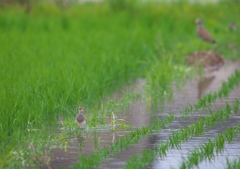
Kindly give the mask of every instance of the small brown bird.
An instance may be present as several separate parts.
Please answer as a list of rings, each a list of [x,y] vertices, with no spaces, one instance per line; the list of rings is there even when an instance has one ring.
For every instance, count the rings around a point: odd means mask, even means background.
[[[202,23],[202,20],[199,18],[198,17],[195,21],[197,24],[197,33],[199,37],[201,40],[209,42],[214,44],[215,42],[208,31],[205,29]]]
[[[86,122],[86,118],[85,117],[82,113],[83,113],[84,109],[83,107],[79,107],[79,113],[76,117],[75,120],[78,124],[80,128],[84,126]]]

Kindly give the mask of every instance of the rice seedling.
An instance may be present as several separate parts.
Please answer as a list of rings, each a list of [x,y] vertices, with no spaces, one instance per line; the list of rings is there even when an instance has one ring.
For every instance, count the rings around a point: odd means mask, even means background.
[[[233,109],[234,113],[237,113],[238,112],[240,103],[239,103],[238,99],[235,99],[234,103],[233,104]]]
[[[193,148],[195,149],[191,152],[185,160],[184,158],[180,168],[184,169],[185,168],[191,168],[195,166],[198,166],[198,164],[207,159],[209,161],[210,161],[215,157],[214,153],[216,152],[217,154],[223,151],[225,146],[226,145],[222,143],[226,140],[227,140],[229,144],[233,141],[233,139],[237,137],[239,133],[240,129],[240,125],[238,123],[236,126],[232,127],[228,127],[225,131],[221,133],[213,140],[208,139],[208,142],[206,143],[201,144],[199,147]],[[230,134],[230,138],[229,136]],[[220,141],[220,145],[219,143]]]
[[[114,2],[109,0],[109,3],[76,5],[63,10],[52,4],[36,3],[31,8],[29,13],[25,13],[25,7],[17,6],[1,6],[0,17],[1,44],[0,65],[1,96],[0,101],[0,168],[20,168],[33,167],[37,161],[46,161],[47,166],[49,162],[46,153],[52,145],[57,144],[65,149],[67,140],[63,133],[58,136],[54,135],[59,116],[66,118],[62,125],[67,128],[66,133],[75,131],[74,123],[70,120],[79,104],[89,109],[93,108],[93,113],[85,114],[89,118],[88,125],[93,128],[102,127],[106,122],[106,116],[113,113],[115,115],[131,102],[132,98],[127,98],[120,103],[115,101],[110,102],[108,108],[104,107],[99,111],[101,101],[126,84],[140,77],[148,78],[146,89],[148,93],[147,98],[156,105],[160,102],[172,98],[171,84],[175,81],[179,84],[179,80],[190,76],[191,72],[185,65],[183,56],[196,49],[199,44],[195,37],[192,23],[198,12],[202,10],[202,15],[209,18],[209,22],[215,25],[220,42],[225,41],[227,35],[218,33],[225,28],[217,22],[227,23],[230,18],[238,16],[238,7],[232,3],[222,2],[218,5],[210,4],[208,9],[201,5],[184,2],[171,4],[163,3],[157,4],[125,1],[118,4],[110,4]],[[116,146],[113,145],[111,152],[106,148],[97,151],[90,157],[96,157],[96,165],[110,154],[126,147],[125,142],[130,145],[132,141],[137,141],[154,130],[164,127],[174,119],[173,115],[146,127],[146,126],[133,132],[130,136],[120,139]],[[192,105],[188,111],[205,106],[219,97],[227,96],[237,83],[236,79],[232,79],[231,84],[224,85],[225,89],[196,105]],[[211,15],[208,13],[214,10],[228,11],[230,5],[232,10],[231,15],[227,16],[217,12]],[[231,34],[227,38],[235,43],[239,41],[236,36]],[[225,55],[229,58],[237,58],[239,53],[233,50],[232,55]],[[94,166],[95,161],[87,157],[81,157]],[[221,46],[216,48],[224,53],[231,52]],[[201,134],[201,124],[197,130]],[[173,139],[179,139],[179,134]],[[166,145],[162,150],[167,150]],[[32,157],[34,162],[30,162]]]
[[[155,145],[153,149],[145,150],[144,151],[141,155],[134,155],[128,160],[126,165],[125,168],[130,168],[134,165],[138,168],[143,168],[150,164],[154,159],[157,155],[158,156],[162,158],[166,156],[169,149],[181,149],[181,143],[198,136],[201,136],[205,131],[204,132],[205,126],[208,130],[209,129],[214,126],[215,126],[216,123],[222,123],[223,121],[223,116],[227,122],[229,115],[232,112],[230,107],[228,103],[226,103],[226,105],[224,109],[220,109],[216,112],[207,116],[205,116],[199,117],[199,120],[190,124],[190,125],[181,128],[177,131],[172,131],[172,135],[167,139],[165,143],[161,142],[157,145]],[[224,135],[224,141],[222,135],[218,135],[220,136],[216,139],[216,152],[218,153],[222,152],[224,144],[226,139],[230,142],[236,135],[239,130],[239,128],[238,127],[235,131],[230,128],[226,130],[227,134]],[[212,158],[214,148],[213,143],[210,139],[208,143],[209,144],[204,144],[201,148],[205,150],[201,152],[206,151],[208,155],[208,159]],[[195,155],[199,153],[195,149],[192,153],[191,160],[193,165],[194,163],[196,167],[199,162],[199,158],[202,159],[202,158]],[[148,157],[146,161],[143,157],[143,153],[148,155]],[[183,162],[182,167],[183,168],[187,166],[185,162]],[[234,107],[239,101],[235,101],[233,104]],[[240,108],[238,104],[238,111],[239,109]]]
[[[103,149],[100,149],[92,153],[89,157],[85,157],[81,156],[79,158],[79,163],[76,164],[72,167],[70,168],[94,168],[98,166],[104,159],[105,158],[109,155],[117,152],[132,145],[132,144],[136,144],[139,140],[148,134],[150,134],[152,133],[154,129],[159,128],[166,125],[166,124],[171,123],[174,118],[171,116],[167,117],[162,120],[156,119],[160,122],[157,122],[158,125],[153,125],[149,127],[145,126],[144,126],[140,129],[136,129],[128,134],[127,136],[119,138],[116,142],[111,144],[110,146],[110,150],[108,147],[104,147]],[[101,155],[104,148],[105,151],[104,156]]]
[[[44,152],[46,159],[45,158],[41,160],[41,164],[44,165],[49,162],[49,152],[51,151],[51,147],[56,147],[64,149],[66,151],[68,151],[68,145],[69,139],[75,138],[79,136],[79,131],[76,124],[71,118],[61,121],[59,125],[60,127],[59,131],[55,131],[55,133],[54,134],[50,134],[46,140],[45,139],[41,140],[46,143],[45,144],[44,149],[45,149],[49,150]],[[124,111],[125,108],[129,106],[132,101],[132,100],[140,98],[138,94],[133,94],[127,93],[118,101],[114,101],[110,100],[105,103],[106,107],[103,107],[103,110],[109,110],[113,108],[117,112]],[[25,151],[22,151],[22,147],[19,148],[14,151],[13,155],[19,154],[17,158],[21,159],[25,161],[26,161],[24,167],[28,166],[32,166],[36,165],[34,159],[30,159],[26,157],[26,155],[36,144],[35,142],[31,143],[29,142],[33,140],[30,140],[24,143],[33,145],[30,147],[25,147]],[[98,129],[105,128],[112,129],[113,131],[127,128],[132,130],[132,126],[127,125],[123,123],[119,123],[117,119],[116,119],[114,123],[114,130],[113,129],[112,124],[107,126],[103,124],[96,126],[96,123],[95,125],[91,125],[92,122],[89,120],[90,125],[88,128],[89,132]],[[41,149],[37,150],[39,151],[34,151],[34,153],[31,153],[31,156],[35,156],[35,152],[36,152],[41,155]],[[125,144],[124,140],[120,140],[119,147],[121,147]],[[86,131],[83,131],[83,137],[85,137]],[[43,129],[39,129],[38,133],[41,132],[45,132],[41,130]],[[32,130],[30,126],[29,125],[29,129],[32,133]],[[116,126],[120,126],[117,129]],[[142,131],[146,132],[146,129]],[[81,147],[84,145],[78,145]],[[106,113],[102,112],[104,113],[102,114],[108,114]],[[28,137],[32,137],[32,135]],[[17,160],[15,159],[15,161],[19,161]],[[33,139],[35,139],[34,136]],[[105,150],[105,148],[102,149]]]
[[[235,70],[234,74],[230,77],[229,77],[227,82],[223,82],[220,90],[216,92],[204,95],[201,99],[199,99],[198,103],[197,103],[192,106],[188,106],[183,110],[180,112],[183,117],[192,113],[195,111],[197,111],[201,108],[205,108],[210,104],[211,104],[219,98],[226,97],[228,96],[230,92],[234,89],[234,87],[238,86],[238,85],[240,81],[240,71],[236,70]],[[195,110],[193,110],[193,108],[194,106]]]
[[[122,95],[121,99],[117,100],[115,99],[111,99],[106,101],[102,101],[101,105],[101,109],[99,111],[99,107],[98,104],[90,111],[92,112],[88,117],[88,125],[92,128],[100,128],[109,127],[107,123],[107,121],[109,118],[111,122],[115,124],[116,125],[111,125],[117,127],[115,126],[127,127],[127,126],[124,121],[125,121],[125,119],[121,119],[117,116],[120,112],[124,112],[126,108],[130,106],[134,100],[139,100],[141,96],[137,93],[132,93],[126,92],[126,93]]]
[[[154,150],[145,150],[144,152],[145,156],[149,152],[151,155],[148,156],[148,162],[150,162],[150,157],[155,158],[157,154],[161,156],[159,157],[164,157],[170,148],[176,148],[180,149],[181,145],[181,142],[186,141],[189,139],[202,135],[204,131],[204,125],[206,125],[206,128],[209,129],[217,123],[222,122],[224,116],[226,121],[229,117],[229,114],[232,112],[229,104],[227,102],[224,110],[221,109],[214,113],[212,113],[208,116],[204,117],[200,117],[199,121],[195,122],[188,126],[184,128],[180,128],[180,131],[173,131],[172,136],[168,139],[166,143],[162,143],[158,146],[155,147],[156,151],[154,156],[152,156]],[[142,129],[136,129],[130,133],[125,137],[120,138],[117,142],[112,144],[110,150],[108,151],[108,155],[120,151],[124,148],[126,148],[132,144],[137,142],[143,137],[148,134],[150,134],[154,131],[166,127],[167,124],[171,123],[174,119],[174,114],[170,112],[169,116],[165,116],[162,120],[157,119],[155,123],[151,123],[149,127],[143,125]],[[85,168],[97,166],[105,158],[100,156],[96,159],[95,154],[97,152],[101,153],[102,149],[97,150],[99,151],[94,152],[94,158],[97,160],[93,164],[88,162],[87,163],[88,158],[84,158],[81,162],[82,157],[80,157],[80,162],[72,167],[75,168],[81,167]],[[139,166],[136,163],[136,156],[140,158],[143,156],[135,155],[129,161],[129,166],[135,165],[139,167],[141,166],[145,166],[146,164],[144,160],[137,160],[140,161]],[[239,106],[239,101],[237,100],[232,104],[236,112],[238,112]],[[93,156],[89,156],[89,161],[93,161]],[[103,149],[107,149],[106,147]],[[126,167],[128,168],[128,164]]]
[[[1,157],[5,157],[4,153],[8,154],[9,149],[14,149],[24,142],[27,142],[26,134],[26,130],[41,129],[41,125],[46,124],[43,126],[55,125],[58,116],[70,117],[73,116],[72,110],[80,104],[88,109],[90,106],[99,105],[101,100],[130,81],[134,80],[138,75],[142,74],[140,70],[144,67],[143,63],[146,57],[146,50],[140,47],[144,44],[148,49],[148,41],[150,46],[154,39],[154,35],[149,34],[144,38],[142,26],[140,26],[142,21],[128,25],[132,25],[132,29],[122,30],[122,23],[132,21],[128,17],[119,13],[115,13],[114,16],[106,14],[110,11],[106,10],[100,17],[98,13],[100,9],[92,13],[84,12],[76,15],[69,13],[46,16],[34,13],[30,16],[9,11],[0,11],[1,27],[1,45],[4,50],[1,54],[0,61],[1,69],[0,73],[1,87],[0,91],[1,95],[0,122]],[[91,118],[88,123],[93,126],[97,125],[102,121],[97,121],[96,118]],[[90,29],[92,25],[96,25],[95,29]],[[109,27],[109,21],[114,25]],[[66,28],[65,24],[69,24],[69,28]],[[120,107],[125,105],[117,105]],[[142,52],[138,50],[143,49]]]
[[[237,158],[232,161],[230,161],[227,157],[226,159],[227,163],[226,161],[227,164],[226,168],[229,169],[233,169],[240,168],[240,158],[239,157]]]

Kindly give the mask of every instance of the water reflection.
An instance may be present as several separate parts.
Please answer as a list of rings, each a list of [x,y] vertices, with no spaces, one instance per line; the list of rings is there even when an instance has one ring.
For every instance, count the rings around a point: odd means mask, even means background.
[[[78,162],[78,157],[81,155],[85,156],[89,156],[93,151],[99,148],[103,148],[104,146],[109,147],[110,144],[114,142],[120,137],[122,137],[126,135],[126,131],[125,133],[119,132],[112,133],[111,130],[100,130],[96,131],[81,131],[75,136],[68,136],[73,138],[68,140],[68,144],[66,148],[60,148],[56,147],[52,149],[52,156],[50,165],[52,169],[57,169],[62,167],[67,168],[74,164]]]
[[[171,131],[179,128],[197,120],[200,115],[204,115],[208,112],[203,111],[193,115],[187,119],[178,118],[179,114],[179,109],[184,108],[188,102],[191,104],[197,102],[196,97],[200,98],[203,94],[219,90],[221,86],[222,82],[227,81],[228,77],[232,75],[236,69],[240,70],[240,64],[236,63],[229,63],[224,67],[217,71],[207,75],[201,78],[198,82],[194,80],[188,82],[185,87],[180,90],[174,88],[174,98],[172,103],[166,103],[164,113],[159,108],[159,118],[161,118],[165,112],[172,111],[177,117],[173,124],[169,125],[167,129],[162,130],[161,134],[156,134],[154,138],[157,145],[161,142],[165,142],[171,134]],[[190,151],[204,142],[208,139],[214,139],[218,134],[224,130],[229,126],[239,123],[240,112],[236,115],[230,117],[229,121],[221,125],[216,125],[216,127],[211,130],[204,133],[201,137],[197,137],[181,144],[181,150],[175,149],[170,150],[165,158],[159,158],[153,162],[149,168],[179,168],[184,156],[186,158]],[[239,149],[239,145],[237,141],[232,144],[227,144],[224,152],[218,156],[210,163],[206,162],[200,163],[199,168],[222,168],[226,167],[226,157],[229,157],[229,159],[233,159],[240,155]],[[212,106],[212,110],[215,111],[220,107],[225,107],[226,101],[231,104],[235,99],[239,99],[240,93],[240,88],[238,88],[231,92],[229,97],[218,101]]]
[[[198,90],[198,94],[197,98],[200,99],[205,92],[209,87],[215,78],[215,76],[211,76],[209,77],[204,77],[200,78],[200,79],[197,86]]]
[[[201,112],[186,119],[180,119],[179,109],[183,109],[188,104],[196,103],[198,99],[204,94],[218,90],[221,86],[222,82],[227,80],[228,77],[233,73],[235,69],[240,69],[239,64],[234,63],[230,63],[230,66],[225,66],[220,70],[207,77],[201,78],[200,81],[192,80],[186,83],[186,85],[180,89],[178,88],[173,88],[173,99],[170,103],[165,103],[163,111],[162,106],[158,106],[157,118],[163,118],[163,115],[168,114],[171,110],[175,115],[175,121],[165,129],[161,130],[161,133],[156,133],[152,136],[147,136],[139,141],[140,142],[118,153],[110,155],[105,162],[102,163],[98,168],[120,168],[124,166],[126,162],[132,155],[141,153],[145,149],[151,149],[161,141],[163,142],[167,140],[170,135],[172,130],[177,130],[180,126],[185,126],[191,122],[197,120],[199,116],[207,112]],[[110,144],[115,142],[121,137],[125,136],[129,131],[120,131],[112,132],[108,129],[101,129],[103,130],[87,131],[81,131],[75,136],[69,137],[67,148],[66,150],[57,148],[53,148],[52,153],[51,166],[53,169],[63,167],[67,168],[78,162],[78,157],[81,155],[88,156],[95,150],[104,146],[109,147]],[[169,168],[174,167],[179,168],[180,162],[182,161],[182,157],[186,157],[188,152],[200,143],[204,141],[208,138],[212,139],[213,138],[226,127],[239,121],[240,111],[237,117],[231,117],[227,124],[215,126],[217,127],[207,132],[203,136],[192,139],[182,144],[182,150],[178,150],[174,149],[168,152],[166,158],[155,160],[149,168]],[[126,119],[126,123],[135,127],[140,128],[144,125],[147,125],[149,121],[153,121],[156,117],[151,114],[146,105],[146,101],[143,96],[141,99],[133,102],[132,106],[127,109],[126,112],[119,115],[122,118]],[[200,168],[218,168],[224,160],[226,156],[230,156],[235,157],[236,155],[240,155],[240,152],[235,151],[240,148],[238,144],[227,145],[227,151],[214,161],[215,166],[211,166],[206,163],[202,163]],[[213,109],[214,110],[224,105],[226,101],[231,103],[235,98],[239,98],[240,94],[240,89],[236,89],[227,99],[222,99],[214,104]],[[146,81],[143,79],[139,79],[136,83],[130,87],[131,92],[144,93],[142,86]],[[112,96],[116,98],[122,96],[119,93]],[[229,145],[231,148],[228,149]]]
[[[118,138],[123,137],[129,132],[127,131],[118,131],[112,132],[114,126],[110,129],[99,129],[91,131],[87,130],[83,130],[79,129],[78,133],[74,136],[73,134],[68,137],[73,138],[68,140],[68,144],[66,149],[61,149],[57,147],[53,148],[52,153],[51,165],[52,169],[63,167],[67,168],[69,167],[78,161],[78,157],[81,155],[89,156],[94,150],[105,147],[103,146],[109,147],[111,143],[115,143]],[[125,112],[121,112],[118,116],[122,119],[126,119],[126,124],[133,126],[137,128],[141,128],[141,127],[149,122],[149,114],[146,113],[145,108],[145,102],[144,98],[142,98],[134,102]],[[125,91],[129,90],[134,93],[144,93],[143,84],[147,81],[144,79],[138,79],[135,83],[130,86],[128,86],[121,90],[121,92],[113,94],[112,98],[117,99],[121,98]],[[127,153],[129,157],[134,153],[136,148],[139,152],[142,151],[138,148],[139,144],[134,148],[132,149],[132,153]],[[111,115],[108,120],[110,125],[112,120],[111,121],[113,115]],[[148,145],[148,142],[143,140],[143,145]],[[124,155],[124,161],[128,158]],[[114,165],[118,161],[113,161]],[[61,117],[60,121],[64,120]],[[109,163],[105,168],[111,164]],[[123,154],[125,153],[120,152]],[[127,151],[122,151],[125,152]]]

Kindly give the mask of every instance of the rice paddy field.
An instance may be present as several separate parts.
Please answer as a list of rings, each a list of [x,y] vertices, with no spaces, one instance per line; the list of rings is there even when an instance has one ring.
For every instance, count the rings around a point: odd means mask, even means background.
[[[236,0],[212,2],[156,1],[124,0],[126,1],[109,0],[100,2],[76,3],[56,3],[45,1],[21,1],[27,3],[0,3],[0,168],[6,169],[19,168],[45,168],[49,169],[60,168],[164,168],[224,168],[233,169],[240,168],[240,121],[240,2]],[[222,56],[225,64],[220,69],[213,72],[204,71],[201,66],[190,66],[186,58],[191,54],[203,51],[214,51]],[[199,17],[202,19],[204,26],[211,34],[217,44],[201,41],[197,35],[195,19]],[[75,120],[79,107],[85,107],[86,124],[84,128],[79,128]],[[237,25],[233,30],[229,25],[233,22]]]

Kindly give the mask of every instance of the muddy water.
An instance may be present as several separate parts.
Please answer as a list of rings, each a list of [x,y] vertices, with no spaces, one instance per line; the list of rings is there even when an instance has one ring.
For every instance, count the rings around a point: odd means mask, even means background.
[[[151,137],[147,136],[136,144],[127,149],[113,155],[109,156],[107,160],[101,164],[99,168],[120,168],[124,166],[126,162],[133,154],[140,153],[144,149],[148,149],[159,143],[161,141],[165,141],[171,135],[171,131],[185,125],[189,124],[189,122],[197,120],[200,114],[195,114],[187,119],[180,119],[179,108],[182,109],[188,104],[192,104],[197,102],[198,98],[207,93],[218,90],[220,88],[223,81],[227,81],[227,78],[233,73],[235,69],[240,69],[240,64],[234,63],[228,63],[218,71],[210,73],[203,77],[192,80],[186,83],[185,87],[179,88],[173,88],[173,99],[171,102],[164,104],[164,110],[160,105],[157,114],[159,118],[171,111],[176,115],[175,121],[170,125],[168,129],[163,129],[160,134],[156,133]],[[109,130],[98,130],[93,132],[88,131],[83,134],[76,137],[74,135],[69,141],[67,151],[57,148],[53,148],[51,162],[50,164],[52,169],[63,167],[67,168],[78,162],[77,156],[82,155],[90,155],[96,148],[106,146],[127,134],[128,132],[119,131],[114,134]],[[240,112],[236,116],[232,116],[228,122],[223,125],[217,125],[214,129],[210,130],[200,137],[198,137],[182,144],[182,150],[177,150],[173,149],[168,152],[166,158],[155,160],[149,168],[179,168],[183,157],[187,157],[190,150],[207,140],[207,138],[213,139],[220,132],[224,130],[228,126],[234,125],[239,122]],[[144,98],[143,96],[142,99],[133,102],[132,106],[125,111],[127,112],[120,116],[128,121],[126,123],[139,128],[144,125],[147,125],[149,121],[154,121],[154,118],[152,118]],[[240,155],[240,151],[238,151],[240,146],[236,141],[232,144],[226,144],[226,151],[221,155],[215,158],[215,160],[211,162],[211,164],[204,162],[199,165],[200,168],[224,168],[227,156],[232,159]],[[219,100],[212,106],[212,110],[216,110],[220,107],[224,107],[226,102],[231,103],[236,98],[240,98],[240,88],[236,88],[230,95],[230,97]],[[145,82],[145,79],[139,79],[135,84],[122,90],[131,90],[131,92],[144,93],[144,91],[142,87]],[[112,98],[122,97],[120,93],[115,93]],[[207,112],[201,112],[204,114]]]

